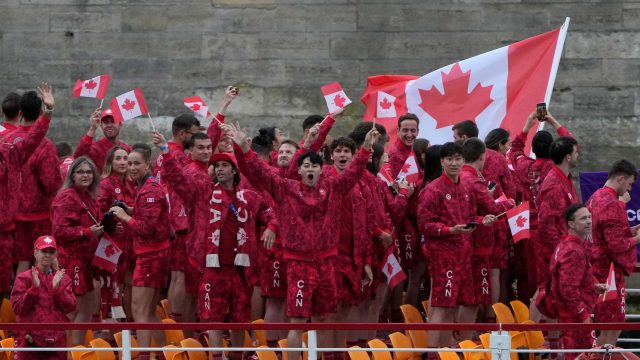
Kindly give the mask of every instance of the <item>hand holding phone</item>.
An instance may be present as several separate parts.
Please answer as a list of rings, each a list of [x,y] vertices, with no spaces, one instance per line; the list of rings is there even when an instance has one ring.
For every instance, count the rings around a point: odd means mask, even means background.
[[[536,109],[536,116],[539,122],[540,121],[546,121],[547,112],[546,103],[542,102],[544,103],[538,103]]]
[[[490,181],[489,182],[487,187],[489,191],[493,191],[495,188],[497,184],[497,183]]]
[[[465,225],[465,229],[474,229],[479,226],[478,222],[472,221],[470,222]]]

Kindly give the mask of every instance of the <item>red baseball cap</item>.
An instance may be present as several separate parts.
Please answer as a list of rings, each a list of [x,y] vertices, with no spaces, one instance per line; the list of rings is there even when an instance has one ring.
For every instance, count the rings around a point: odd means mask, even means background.
[[[43,235],[45,236],[41,236],[35,241],[34,245],[34,249],[36,250],[40,250],[44,249],[51,248],[55,250],[57,249],[56,242],[55,238],[49,235]]]
[[[101,121],[108,117],[112,118],[114,121],[115,123],[115,118],[111,109],[112,108],[108,108],[104,110],[101,115]],[[116,123],[120,123],[119,121]]]
[[[211,164],[214,164],[219,161],[226,161],[230,163],[236,168],[238,168],[237,160],[236,160],[235,156],[231,153],[216,153],[212,155],[211,160]]]

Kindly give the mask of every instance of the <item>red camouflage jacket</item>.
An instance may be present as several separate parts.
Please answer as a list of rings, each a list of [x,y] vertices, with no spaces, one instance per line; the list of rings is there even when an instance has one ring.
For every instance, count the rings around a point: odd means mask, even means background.
[[[83,156],[88,156],[95,164],[99,173],[102,173],[105,164],[107,152],[115,146],[108,139],[104,137],[100,140],[95,142],[93,138],[85,134],[81,139],[73,155],[74,159]],[[119,139],[117,145],[121,147],[130,153],[132,149],[127,143]]]
[[[400,138],[397,138],[393,146],[388,150],[389,160],[389,164],[391,168],[391,174],[393,177],[395,179],[403,166],[406,160],[410,154],[412,150],[412,146],[408,146],[403,143]]]
[[[135,192],[135,185],[132,181],[125,179],[121,181],[118,176],[113,175],[102,179],[99,185],[97,200],[99,205],[100,212],[100,216],[107,212],[113,205],[116,200],[126,203],[128,207],[133,207],[135,204],[136,193]],[[111,234],[110,238],[115,241],[118,246],[122,249],[131,249],[131,234],[126,232]]]
[[[64,260],[75,259],[81,259],[88,260],[92,259],[98,244],[99,239],[91,233],[90,227],[95,224],[94,219],[99,221],[101,217],[97,200],[90,192],[78,192],[75,188],[71,187],[61,190],[54,200],[51,209],[51,216],[53,233],[52,234],[57,241],[59,257],[61,264],[64,265]]]
[[[161,152],[156,158],[154,165],[154,172],[155,176],[160,182],[166,194],[168,201],[172,228],[176,232],[187,231],[189,222],[185,206],[180,198],[167,183],[162,181],[164,175],[163,164],[164,156]],[[169,141],[168,143],[169,152],[173,154],[176,159],[180,164],[181,167],[185,167],[190,163],[190,159],[184,152],[184,146],[173,141]]]
[[[131,218],[127,223],[123,223],[126,229],[130,229],[133,237],[133,251],[135,255],[150,252],[155,252],[169,248],[170,226],[169,208],[163,188],[155,178],[148,176],[142,185],[138,187],[133,214]]]

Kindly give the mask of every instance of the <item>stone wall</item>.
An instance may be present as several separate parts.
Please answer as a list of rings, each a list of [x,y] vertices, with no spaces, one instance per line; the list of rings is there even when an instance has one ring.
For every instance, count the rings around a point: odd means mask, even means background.
[[[550,109],[582,141],[580,170],[606,169],[612,160],[624,156],[635,162],[640,139],[637,118],[640,108],[640,2],[556,0],[549,1],[501,0],[205,0],[2,0],[0,8],[0,94],[33,88],[41,79],[53,82],[57,92],[56,124],[49,134],[56,141],[65,140],[75,144],[88,125],[88,115],[100,102],[93,99],[71,97],[71,89],[75,79],[84,79],[103,73],[113,75],[107,96],[114,96],[138,86],[142,88],[151,114],[167,133],[172,117],[183,111],[182,98],[194,94],[203,96],[215,108],[226,84],[240,85],[242,96],[230,109],[230,118],[253,130],[261,126],[275,124],[296,139],[301,135],[300,122],[309,114],[326,112],[319,86],[338,79],[356,103],[332,133],[342,135],[359,120],[364,110],[358,99],[364,89],[367,76],[388,73],[424,74],[445,65],[560,26],[567,15],[572,19]],[[122,135],[129,142],[146,140],[149,120],[142,118],[126,124]]]

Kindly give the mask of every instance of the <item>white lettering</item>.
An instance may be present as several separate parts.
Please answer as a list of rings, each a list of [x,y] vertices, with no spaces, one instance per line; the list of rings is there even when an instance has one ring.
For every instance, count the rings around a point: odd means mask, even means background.
[[[452,289],[448,288],[446,289],[445,290],[445,296],[447,297],[451,297],[451,290]]]
[[[302,291],[300,290],[299,289],[296,295],[296,298],[302,298],[304,297]]]
[[[209,303],[208,301],[204,303],[204,306],[206,310],[210,310],[211,309],[210,302]]]
[[[297,297],[296,302],[296,307],[302,307],[303,305],[302,306],[303,299],[298,299]]]
[[[238,208],[237,217],[238,221],[244,223],[247,221],[248,217],[248,213],[245,208],[240,208],[239,210]]]
[[[210,224],[212,224],[220,220],[221,218],[221,212],[213,208],[210,208],[211,215]]]
[[[280,268],[280,262],[276,260],[276,261],[273,262],[273,268],[277,270]]]
[[[238,199],[242,202],[246,204],[247,204],[247,202],[244,197],[244,190],[241,190],[236,193],[237,200]]]
[[[210,200],[210,204],[214,203],[218,204],[222,203],[222,191],[220,190],[214,190],[212,193],[211,199]]]
[[[489,294],[489,290],[488,287],[483,287],[482,289],[482,293],[483,295],[487,295]]]
[[[446,277],[449,279],[451,279],[453,276],[453,272],[452,270],[448,270],[446,273]]]
[[[446,288],[452,288],[452,284],[451,280],[447,280],[447,283],[445,285]]]
[[[304,280],[299,280],[297,283],[297,287],[300,289],[304,288],[305,285]]]
[[[482,268],[481,271],[481,275],[484,277],[488,275],[488,269],[486,268]]]
[[[273,283],[273,287],[278,288],[280,287],[280,280],[275,278],[274,277]]]
[[[205,283],[205,284],[204,288],[206,292],[209,292],[211,289],[211,284],[209,283]]]

